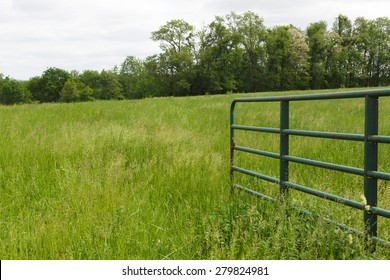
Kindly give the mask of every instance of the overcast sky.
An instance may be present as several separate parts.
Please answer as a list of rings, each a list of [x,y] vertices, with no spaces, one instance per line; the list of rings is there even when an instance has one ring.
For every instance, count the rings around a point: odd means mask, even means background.
[[[220,0],[53,0],[0,0],[0,73],[18,79],[26,79],[40,75],[49,67],[56,67],[64,69],[81,71],[87,69],[96,70],[111,69],[116,65],[120,65],[128,55],[144,58],[160,52],[159,43],[150,40],[151,32],[158,30],[160,26],[173,19],[182,19],[195,26],[198,30],[212,21],[216,15],[222,16],[232,11],[239,13],[250,11],[257,12],[264,20],[264,24],[268,27],[291,24],[304,29],[311,23],[325,19],[330,27],[338,13],[346,15],[352,20],[360,16],[371,19],[390,15],[390,0],[384,0]]]

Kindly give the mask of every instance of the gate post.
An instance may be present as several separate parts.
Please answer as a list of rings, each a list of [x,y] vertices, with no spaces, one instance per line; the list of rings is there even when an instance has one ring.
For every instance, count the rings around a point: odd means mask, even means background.
[[[366,241],[366,247],[368,250],[368,237],[377,237],[377,215],[372,212],[371,207],[377,207],[377,179],[369,176],[368,171],[377,171],[378,165],[378,143],[369,141],[369,136],[376,135],[378,134],[378,97],[366,95],[365,100],[365,132],[364,155],[364,195],[368,204],[365,205],[364,218]],[[375,247],[370,249],[375,250]]]
[[[280,193],[282,201],[286,196],[288,192],[288,189],[284,183],[289,180],[289,164],[287,160],[283,159],[283,155],[284,156],[289,154],[289,135],[283,132],[285,129],[289,129],[289,100],[281,100],[280,105]]]
[[[230,112],[230,176],[232,188],[233,190],[234,172],[233,166],[234,164],[234,150],[235,146],[234,137],[234,127],[233,129],[234,121],[234,111],[236,102],[234,100],[231,105]]]

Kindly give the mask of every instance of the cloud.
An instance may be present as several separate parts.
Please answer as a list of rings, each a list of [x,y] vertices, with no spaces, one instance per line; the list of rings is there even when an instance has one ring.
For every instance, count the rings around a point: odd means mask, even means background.
[[[359,15],[368,18],[374,18],[387,15],[390,8],[390,0],[294,0],[197,0],[145,0],[141,1],[129,0],[0,0],[0,73],[20,79],[26,79],[41,74],[46,68],[54,66],[70,70],[92,69],[97,70],[108,69],[122,62],[129,54],[142,58],[159,52],[159,43],[150,40],[150,34],[171,19],[183,19],[198,29],[214,20],[215,16],[222,16],[232,11],[240,13],[250,10],[260,15],[267,27],[290,24],[303,28],[316,21],[326,20],[330,25],[338,14],[347,14],[352,20]]]
[[[32,12],[37,12],[41,13],[43,11],[47,11],[54,10],[60,6],[61,2],[62,1],[41,0],[13,0],[12,2],[15,9],[18,10],[25,12],[31,13]]]
[[[292,24],[303,29],[311,23],[324,20],[331,24],[336,17],[340,14],[344,14],[348,16],[353,20],[360,16],[373,19],[382,16],[387,16],[390,9],[390,2],[387,0],[299,0],[292,1],[286,0],[240,0],[242,1],[228,0],[223,1],[217,0],[209,0],[203,5],[217,13],[223,15],[231,11],[244,12],[249,10],[257,13],[264,18],[265,24],[267,26],[285,25]]]

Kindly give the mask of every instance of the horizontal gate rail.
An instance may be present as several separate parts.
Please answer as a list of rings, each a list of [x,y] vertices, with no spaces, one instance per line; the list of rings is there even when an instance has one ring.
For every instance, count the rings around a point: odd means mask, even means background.
[[[297,95],[289,96],[259,97],[249,98],[237,98],[233,100],[232,105],[239,102],[243,103],[244,102],[250,103],[255,102],[269,102],[292,101],[307,101],[314,100],[345,99],[369,97],[374,97],[389,96],[390,89],[379,89],[375,90],[372,90],[353,92],[326,93],[316,94]]]
[[[280,198],[281,202],[287,194],[289,188],[360,210],[364,211],[364,218],[365,232],[363,233],[323,217],[325,221],[335,224],[340,227],[365,236],[382,244],[390,245],[390,242],[377,237],[377,215],[390,219],[390,210],[377,207],[377,179],[390,181],[390,173],[378,172],[378,144],[390,144],[390,135],[378,135],[378,97],[390,96],[390,89],[320,94],[250,98],[237,98],[232,101],[230,112],[230,136],[231,148],[230,152],[231,178],[234,187],[252,195],[274,202],[279,200],[234,183],[234,171],[280,185]],[[352,98],[365,98],[365,134],[358,134],[289,129],[289,103],[293,101],[306,101],[340,99],[349,99]],[[356,175],[364,177],[364,195],[367,201],[365,204],[293,183],[289,181],[289,162],[312,166]],[[289,155],[289,136],[298,136],[364,142],[364,168],[359,168],[314,160]],[[249,126],[235,123],[235,107],[237,103],[258,103],[261,102],[280,102],[280,128]],[[279,178],[272,177],[236,166],[234,160],[235,152],[242,152],[280,160]],[[235,130],[240,130],[252,132],[278,134],[280,143],[280,152],[277,153],[236,145],[235,141]],[[305,210],[299,212],[314,215]]]
[[[232,125],[232,128],[236,130],[242,130],[260,132],[264,132],[278,134],[283,133],[289,135],[302,136],[318,138],[333,139],[345,140],[358,141],[364,142],[366,138],[363,134],[358,134],[342,133],[332,132],[312,131],[292,129],[286,129],[281,131],[280,129],[276,128],[261,127],[238,125]],[[367,141],[377,143],[390,143],[390,136],[382,136],[376,135],[374,136],[368,136]]]

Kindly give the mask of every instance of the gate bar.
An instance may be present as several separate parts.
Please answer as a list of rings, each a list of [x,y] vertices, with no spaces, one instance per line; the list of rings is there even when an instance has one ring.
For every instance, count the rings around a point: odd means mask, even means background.
[[[377,178],[369,176],[368,171],[377,171],[378,165],[378,144],[374,142],[370,142],[368,138],[370,136],[378,134],[378,96],[369,96],[367,95],[365,99],[365,139],[366,137],[364,148],[364,195],[367,201],[367,206],[364,212],[364,221],[366,234],[371,237],[373,236],[377,236],[377,215],[371,211],[371,207],[377,207]]]
[[[339,99],[362,98],[366,96],[375,96],[373,97],[389,96],[389,89],[365,90],[367,91],[350,92],[328,93],[312,94],[299,95],[283,96],[262,97],[244,98],[237,98],[233,100],[233,104],[238,102],[242,103],[261,102],[278,102],[286,100],[291,101],[299,101],[320,100]]]
[[[280,192],[282,201],[287,194],[288,189],[284,183],[289,181],[289,161],[283,157],[288,156],[289,152],[289,135],[283,131],[289,129],[289,101],[284,100],[280,102]]]
[[[313,160],[292,156],[285,155],[287,156],[283,156],[283,159],[289,161],[302,164],[338,171],[356,175],[365,176],[365,172],[364,169],[358,168],[342,165],[335,164],[314,160]],[[236,146],[232,149],[239,151],[259,155],[276,159],[280,159],[280,154],[241,146]],[[385,180],[390,181],[390,174],[382,172],[374,171],[367,171],[367,175],[373,178]]]

